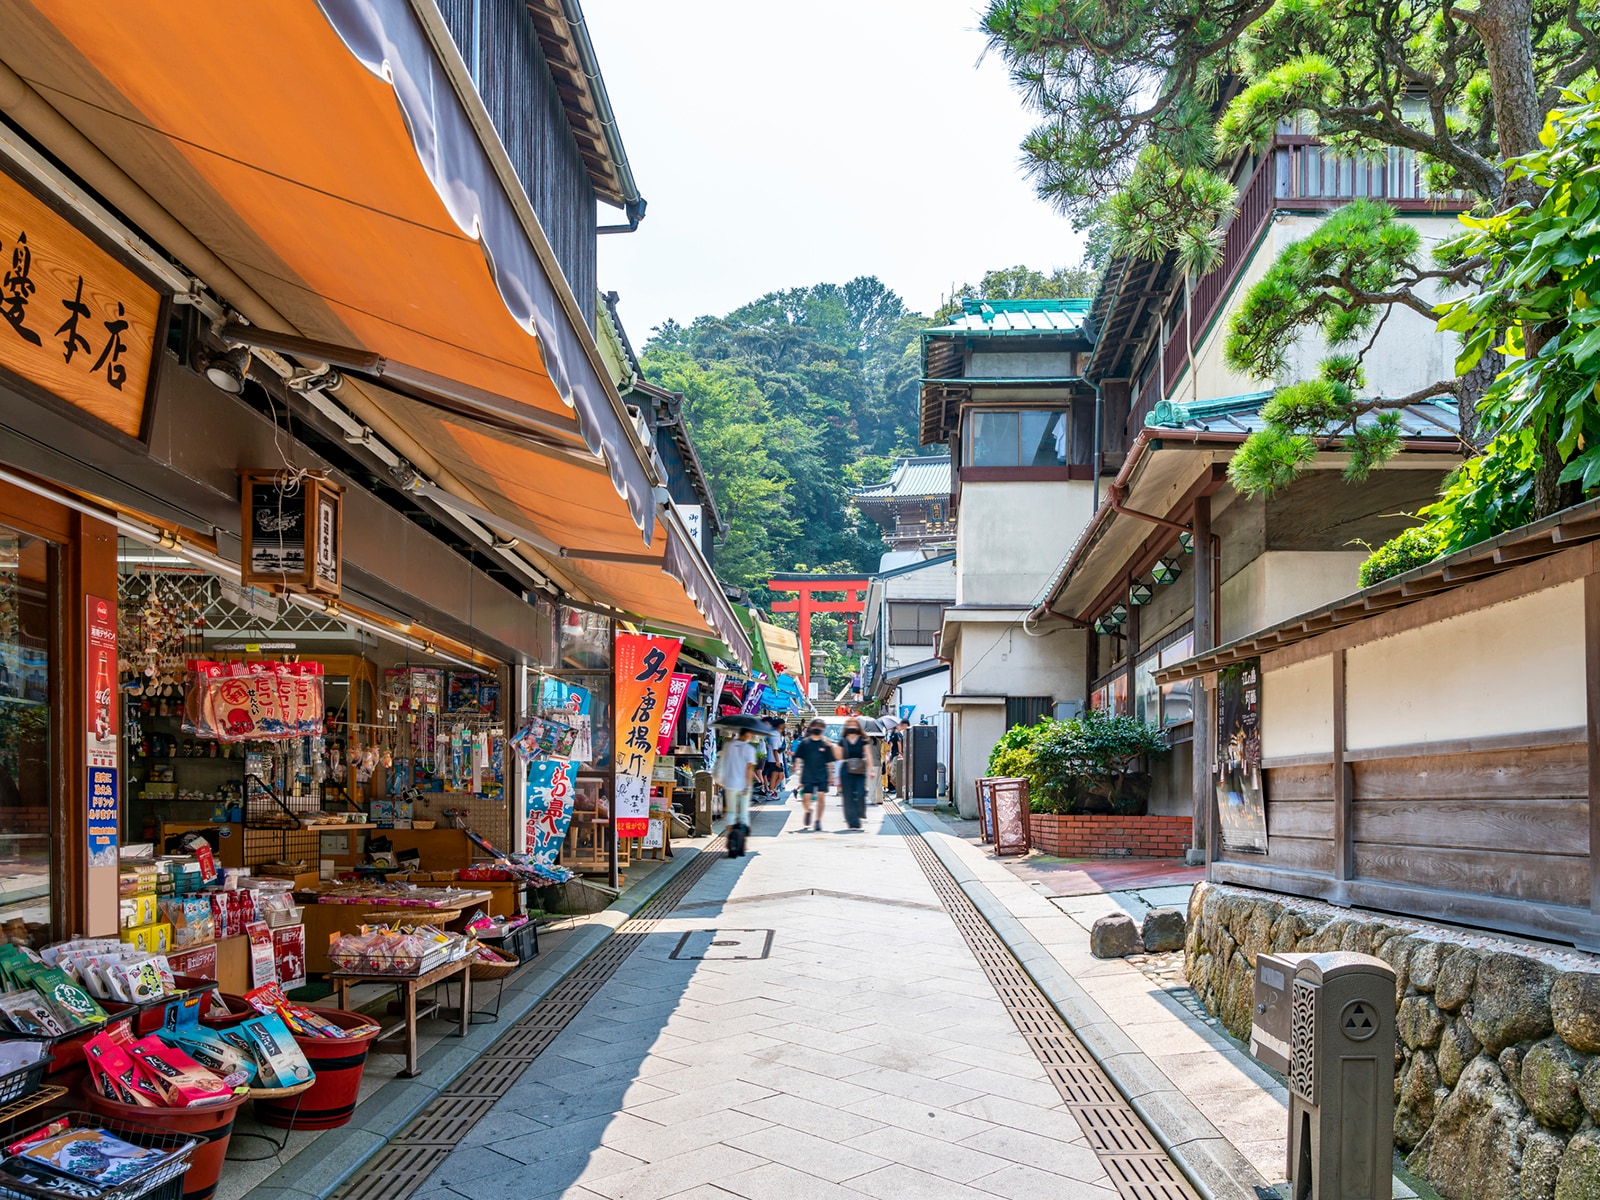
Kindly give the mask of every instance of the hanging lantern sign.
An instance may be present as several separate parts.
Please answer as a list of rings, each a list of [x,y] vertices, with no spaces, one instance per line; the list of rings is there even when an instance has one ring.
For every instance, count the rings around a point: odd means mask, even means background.
[[[1127,621],[1127,608],[1119,604],[1114,606],[1098,619],[1095,624],[1097,631],[1103,634],[1109,634],[1119,628]]]
[[[1178,561],[1174,558],[1160,559],[1151,569],[1151,580],[1158,585],[1168,585],[1174,583],[1181,574],[1181,568]]]
[[[1128,595],[1130,605],[1141,606],[1149,603],[1153,598],[1154,591],[1150,583],[1142,581],[1136,581],[1130,587]]]
[[[248,470],[241,472],[242,583],[278,592],[304,592],[336,599],[342,588],[342,486],[313,476],[296,477],[279,470]]]
[[[1184,553],[1188,554],[1193,552],[1193,534],[1188,531],[1179,532],[1178,539],[1179,543]]]

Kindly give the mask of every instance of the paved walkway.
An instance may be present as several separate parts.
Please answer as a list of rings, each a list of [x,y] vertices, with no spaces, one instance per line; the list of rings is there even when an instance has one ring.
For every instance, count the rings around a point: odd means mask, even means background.
[[[421,1199],[710,1200],[814,1200],[866,1196],[900,1200],[1008,1197],[1110,1200],[1117,1193],[901,838],[872,807],[865,832],[800,832],[797,807],[755,809],[749,857],[719,861],[414,1195]]]

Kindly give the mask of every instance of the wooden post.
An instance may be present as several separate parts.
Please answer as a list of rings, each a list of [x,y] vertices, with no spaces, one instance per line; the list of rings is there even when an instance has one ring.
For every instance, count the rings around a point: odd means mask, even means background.
[[[1126,680],[1125,690],[1128,704],[1127,715],[1131,716],[1136,715],[1136,661],[1140,653],[1141,645],[1141,622],[1140,617],[1143,606],[1134,605],[1124,596],[1124,602],[1128,610],[1127,629],[1127,658],[1125,670]]]
[[[609,786],[608,883],[614,889],[620,889],[618,857],[617,759],[620,747],[616,743],[615,731],[618,726],[616,673],[617,663],[617,631],[615,618],[609,618],[610,630],[610,654],[608,684],[609,701],[608,710],[611,727],[607,739],[612,745]]]
[[[1083,701],[1083,707],[1086,711],[1091,705],[1091,699],[1095,682],[1099,674],[1099,635],[1092,624],[1085,631],[1085,675]]]
[[[1588,765],[1589,852],[1591,913],[1600,916],[1600,574],[1591,573],[1584,577],[1584,603],[1587,761]]]
[[[1352,772],[1344,757],[1346,746],[1346,650],[1338,649],[1332,656],[1333,679],[1332,684],[1332,737],[1333,855],[1332,872],[1335,879],[1343,881],[1353,878]]]
[[[1215,615],[1213,606],[1211,504],[1209,495],[1195,499],[1191,525],[1193,552],[1193,621],[1194,653],[1199,654],[1215,648]],[[1207,849],[1208,863],[1214,852],[1209,835],[1209,817],[1214,796],[1211,780],[1210,726],[1208,696],[1202,680],[1195,679],[1192,690],[1193,728],[1192,755],[1192,784],[1193,788],[1192,833],[1193,845]]]

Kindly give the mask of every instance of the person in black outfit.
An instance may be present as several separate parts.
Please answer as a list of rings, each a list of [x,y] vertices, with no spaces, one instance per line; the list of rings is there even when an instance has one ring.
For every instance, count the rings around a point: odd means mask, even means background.
[[[874,755],[858,720],[852,717],[845,722],[840,749],[841,762],[840,775],[840,786],[842,805],[849,830],[860,830],[864,819],[866,787],[869,774],[873,768]]]
[[[824,727],[822,721],[813,721],[808,728],[806,736],[798,740],[793,751],[793,757],[800,766],[800,794],[803,806],[803,819],[802,830],[813,829],[820,831],[826,796],[830,786],[829,772],[832,762],[840,756],[839,748],[824,737]],[[815,804],[815,816],[813,825],[813,800]]]

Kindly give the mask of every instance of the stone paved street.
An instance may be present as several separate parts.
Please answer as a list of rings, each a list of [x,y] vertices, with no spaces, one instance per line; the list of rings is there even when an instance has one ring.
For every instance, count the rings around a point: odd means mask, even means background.
[[[801,832],[794,807],[755,809],[749,857],[719,861],[420,1189],[421,1200],[565,1197],[569,1200],[880,1197],[889,1200],[1115,1196],[1102,1168],[894,827],[873,807],[864,832],[844,833],[836,806],[828,833]]]

